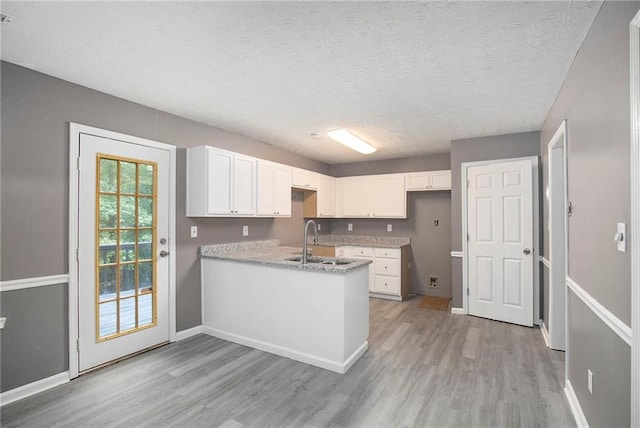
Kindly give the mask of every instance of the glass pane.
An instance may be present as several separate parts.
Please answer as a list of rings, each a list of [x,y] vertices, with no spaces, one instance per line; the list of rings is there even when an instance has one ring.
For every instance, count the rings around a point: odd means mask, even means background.
[[[99,236],[99,265],[111,264],[116,263],[116,231],[100,231]]]
[[[99,305],[99,330],[101,338],[109,335],[117,333],[117,324],[116,301],[111,302],[103,303]]]
[[[120,300],[120,331],[128,330],[136,327],[136,308],[135,304],[136,300],[135,298],[129,298]]]
[[[110,192],[115,193],[117,190],[117,161],[109,159],[100,159],[100,192]]]
[[[116,297],[117,288],[116,275],[116,266],[110,266],[106,267],[99,267],[99,301],[101,302],[112,299]]]
[[[136,165],[135,163],[120,161],[120,192],[125,193],[136,194]]]
[[[139,200],[138,223],[139,227],[151,227],[153,220],[153,199],[140,197]]]
[[[120,230],[120,262],[135,261],[136,256],[135,251],[135,237],[136,235],[135,230]]]
[[[152,257],[152,229],[142,229],[138,231],[138,260],[150,260]]]
[[[153,323],[153,303],[151,294],[147,294],[139,297],[138,300],[138,311],[139,327],[147,325]]]
[[[117,211],[117,196],[113,195],[102,195],[102,193],[99,197],[100,220],[99,223],[100,228],[116,228]]]
[[[120,265],[120,298],[135,295],[135,264],[129,264],[125,265]]]
[[[139,164],[139,182],[138,193],[140,194],[151,195],[153,192],[153,166],[151,165]]]
[[[135,227],[136,217],[136,196],[120,196],[120,227]]]
[[[152,291],[153,283],[153,271],[151,262],[144,263],[138,263],[138,285],[139,293],[148,293]]]

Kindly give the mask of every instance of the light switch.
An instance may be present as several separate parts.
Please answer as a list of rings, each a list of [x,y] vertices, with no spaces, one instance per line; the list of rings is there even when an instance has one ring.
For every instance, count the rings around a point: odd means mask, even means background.
[[[242,232],[243,236],[248,236],[248,225],[244,225],[243,227],[243,231]]]
[[[197,226],[191,226],[190,233],[190,237],[192,238],[196,238],[198,234]]]
[[[627,238],[626,233],[626,223],[618,223],[617,226],[617,232],[614,236],[614,239],[617,244],[617,250],[621,252],[626,253],[626,242]]]
[[[8,319],[5,317],[1,317],[0,320],[0,329],[3,329],[6,321]]]

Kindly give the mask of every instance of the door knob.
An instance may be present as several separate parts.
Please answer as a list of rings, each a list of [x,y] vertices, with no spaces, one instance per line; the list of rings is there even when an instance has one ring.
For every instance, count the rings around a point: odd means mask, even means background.
[[[523,251],[523,252],[525,255],[529,255],[531,252],[532,251],[528,248],[525,248]]]
[[[161,257],[165,257],[169,255],[169,252],[164,250],[162,250],[162,252],[161,250],[159,254],[160,256]]]

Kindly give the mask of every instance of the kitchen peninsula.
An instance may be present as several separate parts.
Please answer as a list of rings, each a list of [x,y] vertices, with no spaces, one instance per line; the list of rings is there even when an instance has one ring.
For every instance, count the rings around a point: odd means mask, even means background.
[[[200,246],[202,294],[202,317],[204,332],[210,335],[344,374],[368,348],[369,316],[368,287],[368,265],[371,261],[354,259],[312,258],[310,263],[304,264],[297,260],[301,257],[301,248],[281,247],[278,240]]]

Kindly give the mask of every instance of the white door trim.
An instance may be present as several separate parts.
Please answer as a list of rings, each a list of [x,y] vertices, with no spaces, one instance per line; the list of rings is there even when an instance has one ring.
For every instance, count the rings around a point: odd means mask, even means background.
[[[169,253],[176,255],[176,147],[171,145],[128,135],[70,122],[69,127],[69,249],[69,287],[68,291],[69,305],[69,378],[75,378],[79,375],[78,365],[77,340],[79,335],[78,326],[78,269],[77,256],[78,240],[79,180],[78,166],[80,135],[85,134],[127,142],[149,147],[168,151],[170,156],[170,167],[169,178],[170,182],[169,197]],[[176,277],[175,256],[169,258],[169,338],[172,342],[176,340]]]
[[[640,426],[640,239],[636,238],[640,235],[640,100],[640,12],[635,15],[630,24],[630,106],[631,116],[630,120],[631,128],[631,217],[630,232],[631,270],[631,287],[632,319],[631,323],[632,333],[631,362],[631,426]]]
[[[461,164],[462,210],[462,242],[463,264],[463,302],[462,313],[469,315],[469,310],[468,295],[467,291],[468,287],[468,243],[467,239],[468,231],[468,204],[467,200],[468,192],[467,184],[468,178],[468,171],[470,167],[489,165],[499,163],[530,159],[532,161],[533,207],[533,238],[534,246],[532,250],[532,257],[537,261],[540,253],[539,248],[539,223],[540,219],[539,210],[539,165],[538,156],[532,156],[519,158],[501,159],[472,162],[465,162]],[[533,272],[534,306],[534,312],[533,316],[534,324],[539,325],[540,319],[539,264],[535,262]]]
[[[567,121],[563,120],[548,144],[548,192],[547,196],[549,211],[548,235],[549,239],[549,319],[544,322],[548,326],[549,340],[549,347],[558,350],[565,350],[567,333],[567,299],[566,280],[568,269],[568,227],[567,204],[568,199],[567,182]],[[557,203],[556,198],[560,194],[563,202]],[[554,168],[559,162],[561,171]],[[556,219],[559,213],[562,220]]]

